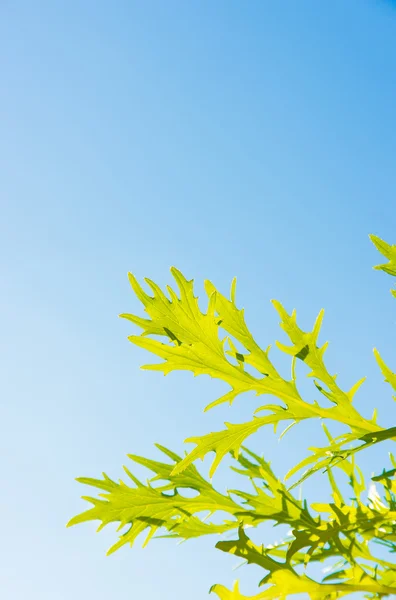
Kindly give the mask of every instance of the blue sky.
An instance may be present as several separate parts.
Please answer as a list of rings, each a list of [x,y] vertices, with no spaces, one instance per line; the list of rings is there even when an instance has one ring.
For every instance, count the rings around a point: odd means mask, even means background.
[[[347,388],[365,374],[369,378],[356,401],[368,417],[377,402],[381,424],[394,425],[394,406],[371,357],[376,344],[390,363],[394,357],[395,320],[389,278],[370,269],[379,260],[367,237],[370,232],[396,243],[395,189],[396,185],[396,9],[391,2],[362,0],[318,2],[209,1],[26,2],[3,2],[0,9],[1,127],[0,149],[2,312],[1,360],[2,380],[1,452],[2,464],[0,579],[4,599],[52,600],[126,598],[199,600],[216,581],[229,586],[238,575],[244,593],[254,593],[257,573],[246,568],[234,573],[235,560],[213,549],[213,539],[180,545],[163,540],[105,557],[116,535],[110,528],[97,535],[93,524],[65,530],[65,522],[84,507],[75,475],[120,475],[127,452],[155,456],[154,441],[182,451],[184,437],[219,429],[224,421],[251,417],[255,400],[241,397],[233,408],[222,407],[204,415],[201,409],[224,391],[220,383],[181,373],[166,377],[138,369],[149,358],[126,341],[133,328],[116,317],[120,312],[140,312],[126,277],[128,270],[163,284],[170,282],[169,267],[175,265],[196,280],[199,292],[208,277],[225,293],[234,274],[238,277],[238,303],[245,307],[248,323],[264,346],[281,336],[270,298],[278,298],[290,309],[296,306],[303,327],[309,328],[321,306],[327,309],[322,336],[331,342],[328,361]],[[323,442],[317,427],[292,431],[280,445],[268,431],[252,442],[283,475],[298,455],[303,458],[308,441]],[[383,466],[384,448],[363,458],[367,473]],[[225,469],[216,476],[220,488],[228,482]],[[317,478],[317,494],[326,494],[325,481]]]

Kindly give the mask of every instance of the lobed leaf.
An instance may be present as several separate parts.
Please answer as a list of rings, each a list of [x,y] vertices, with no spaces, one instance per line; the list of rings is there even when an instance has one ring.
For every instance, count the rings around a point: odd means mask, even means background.
[[[156,474],[146,485],[142,483],[125,467],[123,468],[134,484],[133,488],[121,481],[117,483],[103,473],[103,479],[81,478],[76,479],[81,483],[106,492],[99,494],[99,498],[82,497],[94,506],[70,520],[69,526],[93,520],[100,520],[99,530],[109,523],[115,522],[119,523],[119,528],[128,527],[126,533],[122,534],[118,542],[109,549],[108,555],[128,543],[132,546],[139,534],[148,529],[148,536],[145,543],[161,528],[180,538],[186,539],[202,535],[218,533],[237,528],[242,521],[244,510],[228,495],[224,495],[214,489],[212,485],[201,476],[194,465],[190,465],[180,474],[172,474],[174,463],[164,463],[133,455],[128,455],[133,461],[146,467]],[[219,524],[205,523],[194,515],[204,512],[212,514],[218,511],[225,512],[235,518]],[[157,447],[177,462],[182,459],[162,446]],[[198,494],[193,497],[185,497],[178,491],[183,489],[193,490]],[[165,481],[163,485],[154,486],[153,482]]]
[[[386,242],[377,236],[371,234],[369,237],[379,252],[388,259],[388,263],[378,265],[373,268],[381,270],[392,276],[396,276],[396,245],[391,245]]]
[[[326,385],[326,390],[315,381],[316,388],[334,404],[331,408],[322,407],[316,401],[312,404],[303,400],[298,391],[293,368],[293,378],[289,382],[280,375],[269,357],[269,348],[262,350],[253,337],[246,324],[243,310],[238,309],[235,303],[235,280],[232,285],[231,301],[224,297],[209,281],[204,282],[209,301],[207,313],[201,312],[193,287],[193,280],[187,280],[177,269],[171,268],[172,273],[178,286],[179,294],[168,286],[169,299],[152,280],[145,279],[153,292],[153,297],[145,293],[133,275],[129,276],[132,287],[151,319],[144,319],[127,314],[121,315],[143,328],[142,336],[129,336],[131,341],[165,360],[160,363],[143,367],[168,373],[174,370],[190,370],[196,375],[205,374],[226,381],[231,389],[223,396],[210,404],[207,409],[227,401],[231,403],[239,394],[250,391],[258,395],[270,395],[279,401],[280,405],[266,404],[256,409],[270,414],[242,424],[226,424],[226,429],[201,436],[190,437],[185,440],[196,444],[196,448],[175,467],[174,473],[179,473],[195,460],[213,451],[215,456],[210,472],[211,477],[222,460],[229,452],[237,456],[241,444],[261,427],[270,424],[276,428],[279,422],[288,421],[294,424],[308,418],[325,418],[338,421],[350,427],[356,438],[370,432],[381,431],[381,427],[372,420],[364,419],[351,403],[362,380],[353,386],[349,392],[344,392],[328,372],[322,360],[327,344],[319,348],[317,344],[323,315],[323,310],[319,315],[311,332],[304,332],[297,324],[295,310],[290,316],[279,302],[273,302],[282,320],[281,326],[292,341],[292,347],[277,343],[283,351],[293,356],[293,362],[297,359],[303,360],[311,369],[310,375]],[[246,351],[238,351],[232,339],[228,338],[229,350],[225,349],[226,339],[220,340],[220,327],[244,347]],[[151,335],[166,337],[166,344],[150,338]],[[245,370],[247,365],[252,367],[261,375],[255,376]],[[231,363],[227,356],[232,356],[238,364]]]

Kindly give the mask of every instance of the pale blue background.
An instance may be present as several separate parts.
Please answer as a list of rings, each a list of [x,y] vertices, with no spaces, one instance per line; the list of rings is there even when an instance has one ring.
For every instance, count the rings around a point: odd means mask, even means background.
[[[67,530],[64,523],[85,506],[78,496],[86,491],[72,479],[79,475],[120,474],[127,451],[155,456],[152,444],[157,440],[181,452],[184,437],[221,428],[223,421],[249,418],[258,401],[247,397],[203,415],[202,408],[226,389],[220,383],[184,374],[163,377],[137,368],[149,358],[125,339],[135,329],[117,318],[119,312],[141,310],[127,285],[127,270],[167,284],[172,263],[197,280],[199,291],[208,276],[226,293],[232,276],[238,275],[238,300],[263,346],[279,338],[278,319],[268,301],[274,297],[299,310],[301,324],[308,329],[321,306],[327,307],[323,338],[332,341],[327,360],[347,388],[365,373],[370,378],[356,401],[368,417],[378,403],[381,424],[395,425],[395,407],[371,356],[375,344],[394,367],[395,305],[389,293],[391,279],[370,269],[380,260],[367,238],[370,231],[396,243],[396,10],[391,2],[368,0],[299,1],[231,0],[173,1],[2,1],[0,8],[1,139],[1,368],[2,372],[0,593],[5,600],[202,599],[214,581],[230,585],[238,574],[243,592],[254,593],[257,573],[247,568],[232,572],[238,561],[215,550],[211,538],[178,546],[172,541],[154,541],[146,550],[126,548],[107,559],[104,552],[116,538],[111,528],[96,536],[94,523]],[[271,460],[282,476],[309,444],[324,442],[317,424],[290,433],[280,445],[268,429],[251,442]],[[384,447],[364,457],[367,473],[387,465]],[[320,475],[312,485],[325,495],[325,479]],[[214,480],[221,488],[228,474],[223,469]],[[273,533],[266,528],[264,541],[272,541]]]

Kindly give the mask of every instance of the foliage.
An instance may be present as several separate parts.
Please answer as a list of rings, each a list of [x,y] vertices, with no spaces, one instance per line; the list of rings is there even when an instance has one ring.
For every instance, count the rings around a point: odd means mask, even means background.
[[[282,328],[290,340],[288,345],[276,342],[278,348],[291,357],[291,379],[282,377],[270,356],[270,348],[261,349],[246,324],[244,314],[236,305],[236,281],[232,283],[230,299],[222,295],[211,282],[204,282],[209,304],[205,313],[201,311],[192,284],[177,269],[171,268],[179,292],[167,286],[169,297],[151,280],[145,279],[153,294],[145,292],[133,275],[129,274],[130,283],[149,318],[126,314],[120,315],[142,329],[141,336],[131,335],[129,340],[164,360],[142,368],[168,373],[179,369],[222,380],[230,387],[227,393],[209,405],[207,409],[225,402],[232,403],[246,391],[265,397],[249,421],[242,423],[226,423],[222,430],[186,439],[196,446],[182,457],[161,446],[156,447],[166,456],[165,463],[130,454],[130,460],[149,469],[155,476],[143,484],[124,466],[129,483],[112,481],[105,473],[102,479],[78,478],[79,482],[100,490],[99,497],[84,497],[93,507],[70,520],[69,525],[95,520],[100,522],[100,529],[112,521],[126,529],[108,552],[113,552],[125,544],[132,545],[141,533],[146,532],[145,544],[159,531],[166,537],[186,539],[207,535],[221,537],[215,547],[264,569],[258,593],[249,599],[286,598],[296,593],[304,593],[311,599],[338,598],[360,591],[372,599],[396,594],[396,565],[376,554],[376,548],[396,552],[396,462],[391,454],[391,467],[374,477],[367,494],[363,475],[355,461],[357,453],[384,440],[396,438],[396,427],[381,427],[375,417],[366,419],[352,403],[364,379],[357,382],[348,390],[343,390],[324,362],[327,343],[320,345],[318,340],[323,317],[321,310],[311,331],[303,331],[298,324],[295,309],[289,314],[279,302],[273,301]],[[282,422],[289,427],[309,419],[320,419],[328,442],[322,448],[312,448],[309,456],[290,470],[283,482],[275,475],[267,461],[245,447],[247,438],[269,424],[275,429]],[[224,456],[231,455],[234,471],[251,486],[249,491],[231,490],[224,494],[200,474],[194,463],[213,451],[214,459],[209,474],[211,479]],[[332,499],[329,503],[312,503],[296,498],[291,489],[318,471],[327,472]],[[289,536],[277,544],[256,546],[245,531],[267,521],[290,528]],[[305,362],[319,398],[309,403],[300,394],[296,379],[297,360]],[[396,249],[374,235],[370,239],[389,262],[376,267],[396,277]],[[216,584],[211,589],[221,600],[246,600],[236,583],[233,591]],[[330,571],[319,582],[308,576],[306,568],[315,563],[331,564]],[[396,377],[377,351],[373,351],[385,379],[396,392]],[[347,478],[353,498],[344,498],[339,485],[339,475]],[[343,433],[334,439],[326,426],[334,421],[343,428]],[[297,473],[297,480],[288,488],[285,483]]]

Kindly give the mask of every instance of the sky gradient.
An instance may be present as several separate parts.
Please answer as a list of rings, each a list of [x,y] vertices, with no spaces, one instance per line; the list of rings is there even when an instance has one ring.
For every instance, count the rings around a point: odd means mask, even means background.
[[[321,307],[326,309],[322,338],[331,340],[327,360],[347,388],[365,374],[369,378],[356,401],[368,417],[377,403],[380,423],[394,425],[394,407],[371,354],[376,345],[390,364],[394,360],[395,316],[388,277],[371,269],[380,259],[367,237],[370,232],[396,244],[396,9],[392,2],[365,0],[244,1],[76,1],[2,2],[0,7],[1,127],[0,149],[2,313],[1,358],[2,380],[1,441],[2,467],[0,577],[2,597],[8,600],[103,600],[116,597],[147,600],[201,600],[214,582],[230,586],[238,575],[243,593],[255,593],[257,572],[248,568],[232,571],[238,561],[213,549],[213,539],[199,540],[179,546],[168,540],[153,541],[145,550],[126,548],[106,559],[105,552],[115,539],[114,528],[95,534],[94,523],[66,530],[65,523],[85,506],[79,496],[87,492],[73,480],[78,475],[119,477],[128,452],[155,457],[154,441],[183,452],[183,438],[221,428],[224,422],[249,418],[258,401],[241,396],[232,408],[223,406],[204,415],[201,409],[225,391],[220,383],[186,373],[167,376],[138,370],[150,357],[125,339],[136,329],[116,316],[122,312],[142,313],[128,285],[127,272],[170,284],[169,266],[174,265],[196,281],[200,294],[206,277],[226,293],[235,274],[238,278],[237,298],[257,339],[265,346],[282,337],[271,297],[297,310],[303,328],[309,328]],[[258,435],[251,444],[269,459],[281,476],[306,452],[307,434],[320,445],[323,439],[317,427],[293,431],[279,444],[269,431]],[[383,451],[365,456],[365,470],[379,469]],[[225,468],[214,481],[223,488],[228,480]],[[316,480],[317,492],[326,494],[325,481]],[[288,363],[278,357],[287,374]]]

